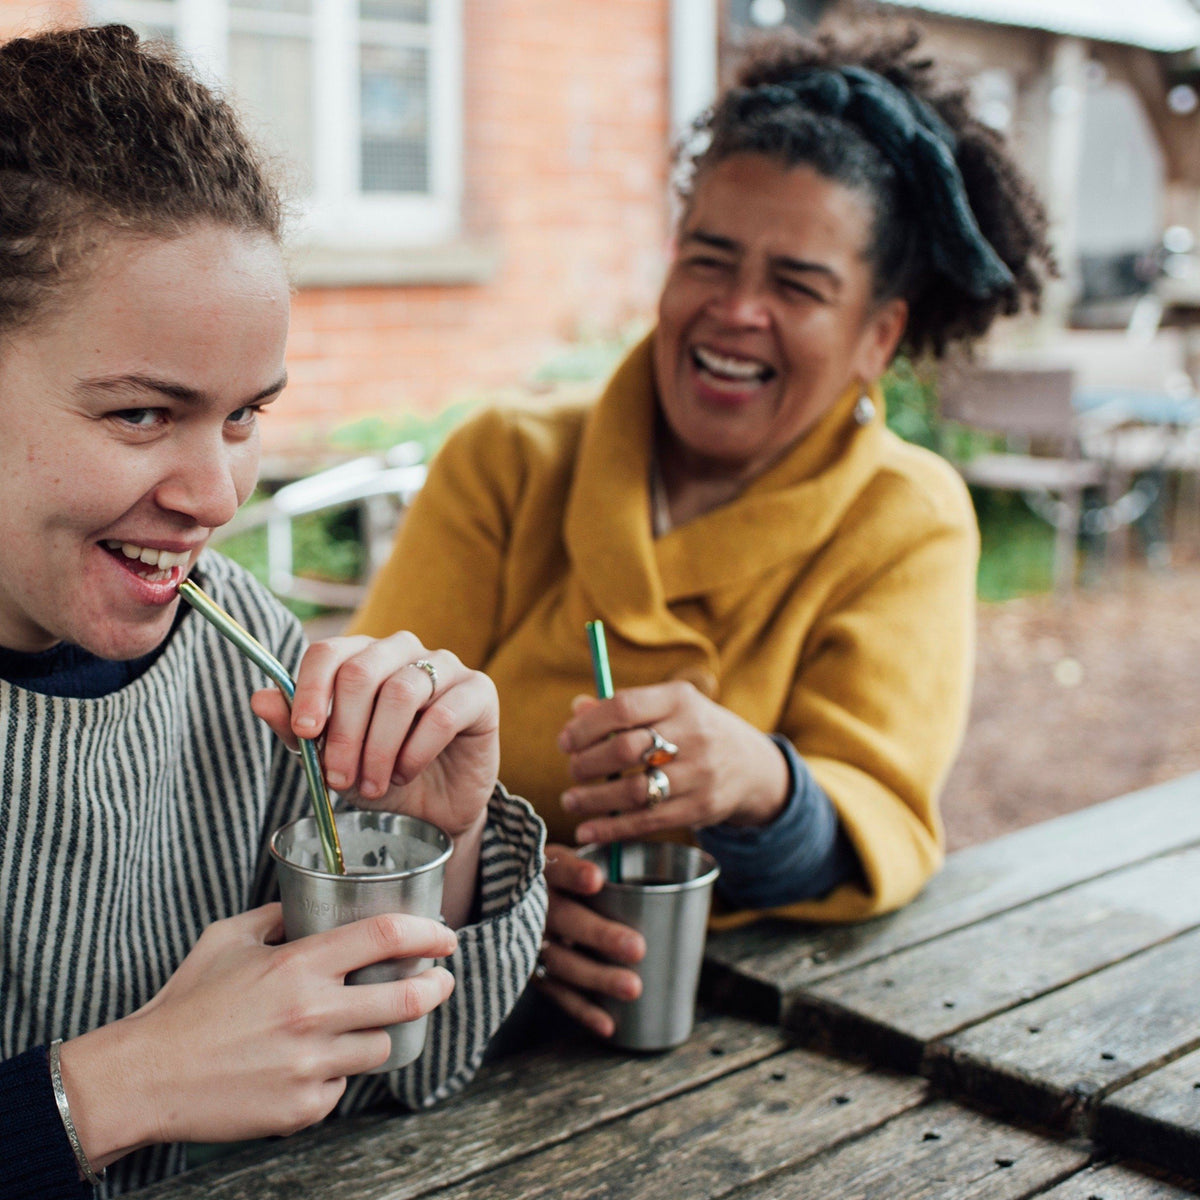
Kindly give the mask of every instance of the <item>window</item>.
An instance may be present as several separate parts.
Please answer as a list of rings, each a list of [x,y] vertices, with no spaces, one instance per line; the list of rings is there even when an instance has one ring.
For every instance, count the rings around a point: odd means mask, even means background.
[[[345,251],[429,245],[451,240],[458,235],[461,186],[461,0],[91,0],[92,15],[100,21],[125,21],[144,35],[164,37],[181,46],[202,73],[225,84],[261,144],[285,164],[289,195],[301,211],[297,241]]]

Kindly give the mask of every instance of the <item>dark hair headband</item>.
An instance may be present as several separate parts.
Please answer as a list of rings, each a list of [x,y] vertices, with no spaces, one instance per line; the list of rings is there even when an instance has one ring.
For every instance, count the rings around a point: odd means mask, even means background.
[[[956,138],[949,126],[930,106],[877,73],[864,68],[849,66],[837,69],[811,68],[782,82],[759,85],[748,93],[775,104],[798,103],[815,112],[835,116],[851,122],[890,164],[913,199],[935,267],[975,298],[985,299],[1014,286],[1015,278],[979,229],[955,158]]]

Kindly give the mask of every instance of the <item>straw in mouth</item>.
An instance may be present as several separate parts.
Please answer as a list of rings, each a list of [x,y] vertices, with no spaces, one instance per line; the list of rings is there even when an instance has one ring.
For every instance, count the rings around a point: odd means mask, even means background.
[[[247,657],[262,669],[279,687],[290,705],[295,695],[295,684],[283,664],[242,626],[188,578],[179,583],[179,595]],[[315,742],[309,739],[299,739],[300,749],[327,870],[331,874],[345,874],[344,860],[332,808]]]

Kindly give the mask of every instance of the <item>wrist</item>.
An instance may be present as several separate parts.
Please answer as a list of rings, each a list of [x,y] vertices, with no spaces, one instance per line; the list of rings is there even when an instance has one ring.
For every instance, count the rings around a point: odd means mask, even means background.
[[[165,1139],[160,1137],[146,1073],[147,1057],[129,1025],[132,1018],[113,1023],[63,1043],[60,1049],[60,1073],[75,1130],[88,1162],[96,1173],[131,1151]]]
[[[747,783],[742,799],[722,824],[735,828],[765,827],[776,820],[785,809],[793,787],[793,783],[787,761],[782,751],[767,734],[759,734],[760,744],[746,761],[755,762],[757,768]]]

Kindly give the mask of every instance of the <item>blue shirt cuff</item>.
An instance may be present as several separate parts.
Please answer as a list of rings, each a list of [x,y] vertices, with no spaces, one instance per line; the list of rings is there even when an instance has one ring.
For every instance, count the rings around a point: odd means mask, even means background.
[[[778,733],[769,736],[784,755],[789,773],[789,793],[782,812],[765,827],[712,826],[697,831],[697,842],[716,859],[722,870],[717,886],[724,900],[737,908],[769,908],[823,896],[837,886],[860,874],[858,858],[838,819],[835,808],[789,740]]]

